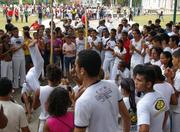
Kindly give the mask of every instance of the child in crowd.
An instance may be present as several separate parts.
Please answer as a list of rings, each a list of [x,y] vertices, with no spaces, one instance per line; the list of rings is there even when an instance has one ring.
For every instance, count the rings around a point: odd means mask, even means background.
[[[125,59],[126,49],[122,46],[124,46],[123,40],[118,40],[116,46],[115,46],[113,54],[114,54],[115,58],[114,64],[112,68],[112,73],[110,77],[111,80],[115,80],[117,74],[118,66],[120,61],[124,61]]]
[[[130,71],[127,67],[127,65],[125,61],[120,61],[118,67],[118,68],[117,74],[115,80],[118,86],[119,86],[122,78],[130,78]]]
[[[151,59],[150,63],[153,65],[158,65],[160,67],[161,66],[160,55],[162,51],[162,49],[158,47],[153,47],[151,50]]]
[[[71,103],[71,102],[68,91],[63,88],[59,87],[57,87],[57,88],[53,90],[49,96],[49,97],[46,104],[47,110],[50,116],[46,121],[45,125],[44,126],[44,132],[68,132],[73,131],[74,125],[74,116],[72,112],[68,112],[68,107],[70,107]]]

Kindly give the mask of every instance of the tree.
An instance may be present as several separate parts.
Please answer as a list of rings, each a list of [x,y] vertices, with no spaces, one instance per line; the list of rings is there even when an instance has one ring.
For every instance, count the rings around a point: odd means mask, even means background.
[[[103,5],[107,5],[107,6],[111,5],[111,0],[103,0],[102,3]]]
[[[117,0],[117,4],[120,4],[122,6],[129,6],[129,0]]]
[[[129,6],[130,2],[130,0],[117,0],[117,3],[121,5],[122,6]],[[132,4],[134,5],[132,6],[136,5],[137,7],[141,6],[141,1],[143,0],[133,0]],[[135,1],[135,2],[134,3],[134,1]]]

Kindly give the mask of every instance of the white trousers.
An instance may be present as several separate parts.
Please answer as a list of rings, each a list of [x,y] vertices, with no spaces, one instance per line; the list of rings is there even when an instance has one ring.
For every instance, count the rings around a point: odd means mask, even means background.
[[[116,78],[117,73],[118,69],[118,63],[114,63],[110,77],[110,80],[115,80]]]
[[[39,79],[40,76],[42,72],[42,70],[44,67],[44,61],[36,44],[35,46],[29,47],[29,49],[31,56],[34,68],[35,68],[35,73],[38,79]]]
[[[172,115],[172,132],[179,132],[180,130],[180,113],[177,113],[173,112]]]
[[[8,77],[9,80],[10,78],[11,82],[13,78],[12,69],[12,61],[1,61],[1,77]]]
[[[43,130],[46,120],[40,120],[38,131],[39,132],[43,132]]]
[[[105,77],[107,77],[108,74],[111,75],[112,70],[114,63],[114,58],[107,58],[105,57],[103,64],[103,69],[105,73]]]
[[[14,55],[12,59],[13,73],[13,88],[19,88],[19,86],[22,86],[25,80],[25,57],[14,57]],[[20,85],[19,82],[19,77],[20,79]]]
[[[22,93],[29,91],[36,91],[36,89],[40,87],[39,80],[39,78],[42,72],[42,70],[44,66],[44,61],[41,55],[37,46],[37,45],[30,47],[29,49],[31,56],[33,64],[33,67],[29,69],[29,71],[27,73],[26,77],[25,81],[26,80],[23,85]]]

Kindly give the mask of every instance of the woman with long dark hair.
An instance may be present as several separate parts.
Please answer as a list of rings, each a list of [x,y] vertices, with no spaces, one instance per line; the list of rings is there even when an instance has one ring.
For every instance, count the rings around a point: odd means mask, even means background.
[[[162,65],[161,66],[162,73],[164,76],[164,72],[166,68],[172,68],[173,64],[172,63],[172,54],[168,51],[163,51],[160,55],[160,60]]]
[[[133,80],[133,79],[128,78],[124,78],[120,81],[122,82],[120,83],[122,95],[124,96],[123,99],[123,100],[125,104],[127,109],[128,109],[130,117],[131,123],[131,127],[130,131],[133,132],[137,130],[137,125],[136,127],[137,122],[136,107],[136,103],[138,102],[139,98],[135,96],[135,84]]]
[[[113,55],[114,53],[115,59],[114,64],[112,68],[112,72],[110,78],[111,80],[115,80],[117,74],[119,62],[122,61],[126,60],[125,59],[126,49],[125,50],[123,40],[119,39],[121,40],[118,40],[114,49]]]

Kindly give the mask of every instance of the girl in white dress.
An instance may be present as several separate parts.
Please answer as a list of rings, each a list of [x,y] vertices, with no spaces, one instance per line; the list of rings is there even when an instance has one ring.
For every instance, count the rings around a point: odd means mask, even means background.
[[[123,45],[123,40],[119,40],[118,39],[117,44],[114,49],[114,53],[115,59],[114,64],[112,69],[112,73],[110,79],[113,80],[116,78],[118,68],[119,62],[125,59],[126,49],[123,47],[124,43]]]

